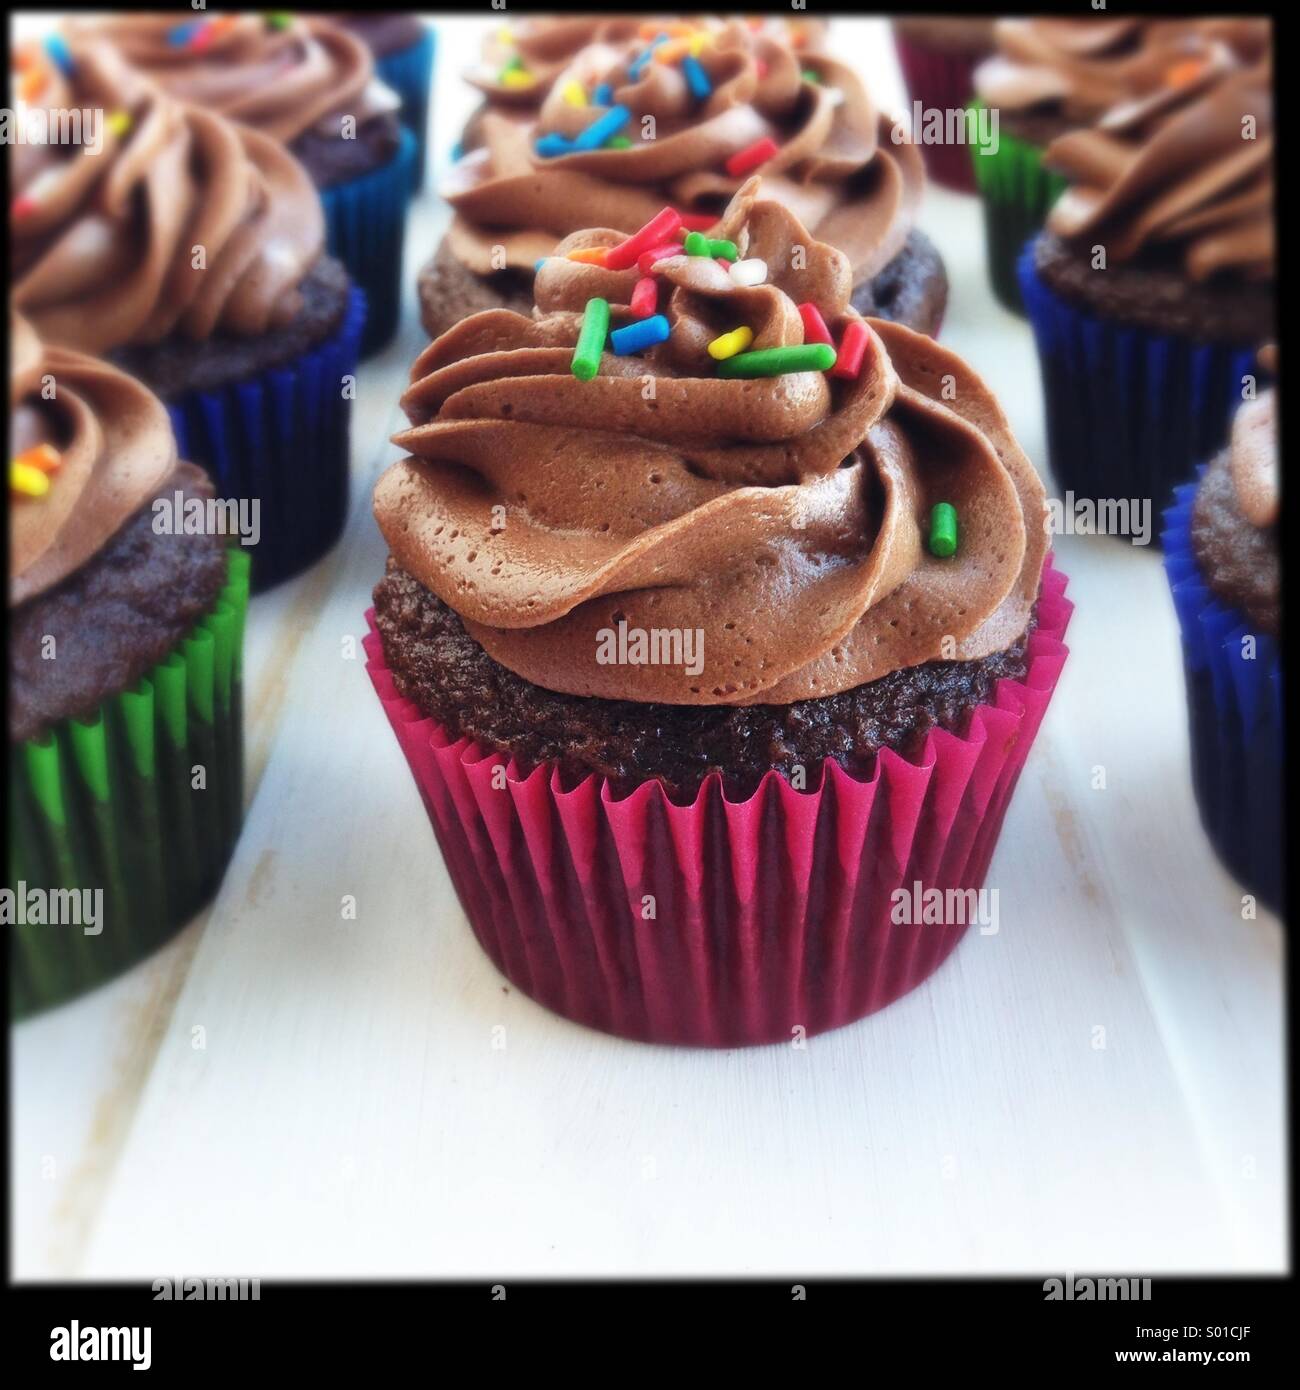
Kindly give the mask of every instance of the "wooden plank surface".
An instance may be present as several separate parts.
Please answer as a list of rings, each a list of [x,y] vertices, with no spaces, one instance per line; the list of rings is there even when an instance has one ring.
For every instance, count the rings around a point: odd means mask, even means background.
[[[368,511],[368,491],[393,450],[397,395],[421,340],[411,291],[399,343],[362,369],[353,432],[353,512],[344,542],[312,573],[255,602],[248,627],[250,810],[237,852],[216,903],[164,952],[120,982],[13,1030],[14,1268],[19,1279],[225,1273],[253,1275],[924,1271],[1281,1269],[1285,1266],[1280,927],[1271,916],[1243,923],[1238,889],[1213,860],[1192,804],[1177,630],[1158,555],[1102,539],[1061,538],[1057,553],[1076,605],[1066,671],[1008,816],[988,882],[999,889],[1000,932],[969,937],[933,980],[878,1016],[808,1045],[716,1053],[638,1046],[565,1024],[508,987],[475,945],[451,890],[417,796],[354,646],[385,553]],[[943,337],[990,379],[1029,455],[1044,466],[1041,402],[1030,332],[990,298],[975,201],[930,190],[921,223],[942,248],[953,289]],[[442,20],[434,138],[440,169],[471,101],[455,75],[472,57],[484,22]],[[882,22],[836,20],[838,49],[895,108],[902,90]],[[406,285],[445,227],[446,209],[431,193],[411,210]],[[357,920],[342,918],[343,894],[356,896]]]

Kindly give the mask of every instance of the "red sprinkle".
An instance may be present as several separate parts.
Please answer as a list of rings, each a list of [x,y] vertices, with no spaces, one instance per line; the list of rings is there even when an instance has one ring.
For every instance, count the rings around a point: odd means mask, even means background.
[[[804,302],[797,307],[804,324],[804,343],[820,343],[834,347],[834,340],[818,308],[811,302]]]
[[[755,63],[758,77],[763,80],[768,74],[768,65],[766,61],[760,58],[756,58]]]
[[[862,320],[856,319],[849,322],[844,331],[837,353],[836,361],[828,374],[838,378],[851,379],[856,378],[859,374],[869,340],[869,333],[866,325]]]
[[[726,173],[732,177],[739,177],[755,169],[775,156],[778,152],[778,146],[771,137],[763,137],[752,145],[730,156],[725,165]]]
[[[645,318],[654,314],[657,307],[657,283],[653,278],[643,277],[637,281],[629,301],[632,314],[637,318]]]
[[[667,243],[642,253],[638,259],[637,264],[639,270],[643,276],[650,274],[655,263],[670,256],[681,255],[685,254],[684,246],[678,243]]]
[[[16,218],[25,217],[37,210],[37,202],[28,195],[20,195],[11,202],[11,215]]]
[[[694,213],[679,212],[682,229],[686,231],[703,231],[712,228],[718,222],[718,217],[714,215]]]
[[[623,242],[609,249],[605,261],[606,268],[614,270],[628,269],[635,264],[642,253],[666,241],[678,233],[681,227],[681,217],[673,208],[665,207],[661,212]]]

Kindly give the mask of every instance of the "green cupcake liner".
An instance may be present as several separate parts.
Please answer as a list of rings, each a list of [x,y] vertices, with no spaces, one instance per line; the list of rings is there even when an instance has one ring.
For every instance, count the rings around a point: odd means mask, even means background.
[[[985,153],[978,141],[970,146],[973,171],[984,211],[987,264],[992,287],[999,301],[1014,312],[1024,314],[1016,266],[1022,247],[1042,229],[1049,211],[1066,186],[1065,178],[1042,167],[1042,149],[1000,131],[992,153]],[[968,109],[976,111],[982,109],[982,103],[974,101]]]
[[[11,749],[9,887],[17,904],[19,890],[103,890],[97,934],[88,934],[78,925],[11,925],[11,1015],[15,1020],[75,996],[111,978],[153,951],[184,924],[217,888],[238,833],[243,805],[242,650],[250,567],[248,551],[232,548],[226,582],[209,614],[131,690],[107,699],[89,720],[67,720]],[[196,767],[203,768],[204,786],[194,787]]]

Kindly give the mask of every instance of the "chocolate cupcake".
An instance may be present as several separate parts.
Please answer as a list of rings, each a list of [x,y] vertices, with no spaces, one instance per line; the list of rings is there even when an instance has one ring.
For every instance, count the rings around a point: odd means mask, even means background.
[[[1063,658],[1063,580],[1048,566],[1044,491],[986,387],[961,361],[918,332],[856,314],[849,256],[819,241],[750,179],[719,217],[713,246],[637,266],[640,245],[672,228],[583,231],[565,238],[537,272],[535,315],[492,309],[461,322],[422,353],[402,402],[412,425],[394,440],[410,453],[378,482],[374,510],[391,555],[375,594],[370,671],[424,796],[454,882],[481,943],[510,979],[558,1013],[635,1038],[722,1045],[769,1041],[838,1026],[888,1002],[933,971],[962,934],[959,926],[918,934],[891,921],[891,894],[915,884],[974,888],[982,881],[1006,804]]]
[[[850,257],[855,308],[935,333],[946,303],[947,281],[937,249],[912,223],[925,180],[919,153],[871,103],[851,69],[819,52],[801,54],[768,34],[735,22],[663,43],[590,44],[557,76],[535,122],[527,124],[488,111],[481,122],[483,145],[460,159],[444,192],[456,212],[447,236],[419,278],[423,323],[435,337],[469,313],[492,307],[531,309],[534,268],[562,237],[595,222],[630,234],[667,206],[682,213],[688,229],[708,231],[746,177],[756,169],[764,175],[764,195],[785,204],[819,238],[837,246]]]
[[[910,98],[927,111],[963,110],[974,97],[974,68],[992,53],[994,20],[990,17],[931,16],[895,18],[892,23],[895,45]],[[974,192],[976,188],[968,149],[963,145],[923,142],[921,147],[928,173],[937,183],[961,192]]]
[[[248,561],[220,535],[158,522],[206,504],[214,494],[202,470],[179,460],[166,409],[143,385],[108,364],[75,351],[43,347],[29,324],[15,316],[11,324],[9,679],[11,1006],[16,1016],[58,1002],[113,975],[151,950],[186,920],[218,884],[241,821],[240,645],[248,585]],[[54,921],[56,907],[77,906],[76,922]]]
[[[427,159],[429,98],[437,36],[431,25],[409,12],[357,12],[334,12],[329,18],[365,42],[371,53],[378,79],[397,95],[401,102],[400,119],[416,140],[416,152],[412,170],[412,188],[416,193],[423,189]]]
[[[1159,93],[1174,85],[1204,83],[1211,74],[1242,66],[1242,55],[1229,39],[1248,52],[1260,39],[1259,21],[1207,22],[1101,17],[1082,19],[1003,19],[996,23],[997,52],[977,69],[974,80],[979,106],[997,112],[998,126],[970,152],[983,203],[990,279],[997,297],[1011,310],[1023,311],[1016,265],[1026,241],[1040,230],[1049,210],[1066,185],[1059,171],[1044,166],[1043,154],[1054,139],[1090,124],[1121,103]]]
[[[260,586],[276,582],[319,558],[341,532],[347,498],[349,406],[339,381],[354,370],[364,306],[341,264],[322,253],[324,230],[319,202],[304,169],[271,137],[170,97],[101,41],[74,39],[49,51],[21,49],[22,83],[31,105],[47,112],[100,111],[81,144],[18,144],[11,149],[11,296],[45,341],[109,356],[145,382],[168,404],[183,456],[209,470],[223,497],[256,500],[262,513],[255,575]]]
[[[179,20],[174,15],[129,13],[87,20],[70,28],[109,40],[133,67],[151,77],[169,93],[204,110],[221,114],[283,143],[306,170],[319,191],[325,214],[327,247],[366,293],[368,309],[362,351],[370,354],[391,339],[400,318],[401,267],[406,208],[414,176],[416,140],[399,122],[399,96],[376,79],[370,50],[361,39],[328,20],[283,14],[250,14]]]
[[[1165,560],[1181,627],[1189,707],[1193,781],[1203,825],[1224,863],[1249,891],[1280,912],[1285,898],[1282,775],[1285,757],[1282,677],[1279,466],[1276,391],[1269,387],[1242,404],[1234,419],[1230,443],[1201,472],[1198,481],[1178,487],[1174,505],[1166,515]]]
[[[1273,125],[1270,68],[1267,61],[1248,69],[1189,71],[1180,83],[1115,108],[1091,128],[1052,141],[1044,160],[1069,181],[1042,234],[1025,250],[1020,267],[1025,300],[1037,339],[1043,375],[1051,464],[1059,488],[1086,499],[1127,498],[1158,507],[1197,464],[1220,447],[1257,349],[1275,335]]]

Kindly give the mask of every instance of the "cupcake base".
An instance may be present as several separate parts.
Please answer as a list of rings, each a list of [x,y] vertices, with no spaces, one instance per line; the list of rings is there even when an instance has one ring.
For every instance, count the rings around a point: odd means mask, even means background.
[[[421,35],[415,43],[376,56],[376,76],[398,94],[402,101],[401,120],[416,139],[416,152],[411,166],[412,192],[419,193],[423,188],[426,174],[429,119],[429,96],[436,49],[436,33],[430,25],[423,23]]]
[[[1187,686],[1193,785],[1203,827],[1226,869],[1266,905],[1281,913],[1285,895],[1282,771],[1285,765],[1284,712],[1280,648],[1273,637],[1255,631],[1245,615],[1230,608],[1213,594],[1200,572],[1193,549],[1191,533],[1196,482],[1176,488],[1174,504],[1165,514],[1164,558],[1180,626]],[[1253,648],[1242,640],[1254,634]]]
[[[943,50],[902,34],[895,28],[894,41],[909,97],[927,110],[964,110],[973,98],[973,71],[984,54]],[[928,174],[938,184],[961,193],[975,193],[976,184],[968,149],[964,145],[924,143],[920,147]]]
[[[1240,402],[1243,377],[1254,373],[1256,346],[1206,342],[1101,320],[1050,290],[1037,270],[1035,240],[1025,247],[1018,266],[1024,301],[1036,338],[1042,376],[1051,468],[1060,494],[1072,493],[1076,501],[1130,501],[1145,505],[1149,517],[1164,505],[1175,485],[1187,479],[1198,462],[1212,454],[1226,439],[1231,415]],[[1117,527],[1109,533],[1131,539],[1141,526]]]
[[[938,334],[947,303],[949,282],[938,250],[925,234],[914,228],[900,253],[876,276],[855,286],[851,304],[866,317],[883,317],[934,337]],[[534,302],[532,273],[505,271],[482,277],[462,266],[444,241],[420,272],[418,284],[422,324],[433,339],[474,313],[503,307],[531,317]]]
[[[242,633],[250,583],[247,553],[233,548],[225,586],[207,617],[131,690],[112,697],[88,720],[68,720],[12,748],[9,888],[18,896],[32,891],[102,892],[101,929],[88,935],[81,927],[32,923],[11,927],[11,1013],[16,1019],[63,1001],[110,979],[157,948],[192,916],[219,885],[242,819]]]
[[[936,730],[915,761],[882,751],[870,779],[854,778],[828,759],[813,790],[801,793],[774,772],[743,802],[728,801],[715,774],[690,805],[673,805],[655,780],[622,797],[595,775],[568,789],[553,765],[522,772],[505,757],[448,733],[397,694],[375,630],[367,636],[368,670],[414,775],[459,898],[480,943],[503,974],[540,1003],[575,1021],[635,1040],[730,1047],[780,1041],[841,1026],[884,1006],[926,979],[956,946],[968,923],[900,924],[896,892],[911,902],[927,889],[977,889],[982,885],[1007,805],[1066,656],[1061,640],[1072,606],[1064,597],[1065,578],[1049,566],[1044,572],[1038,627],[1028,641],[1029,666],[1023,681],[1000,681],[995,701],[975,707],[964,737]]]

